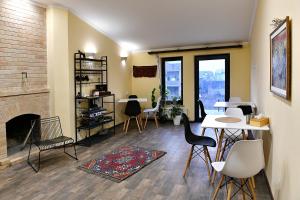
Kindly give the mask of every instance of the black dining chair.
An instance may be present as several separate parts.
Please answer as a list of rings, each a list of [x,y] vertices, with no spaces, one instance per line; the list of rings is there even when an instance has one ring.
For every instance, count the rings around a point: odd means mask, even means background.
[[[207,168],[209,179],[210,182],[210,166],[212,162],[211,159],[209,152],[207,147],[216,147],[216,142],[213,138],[205,136],[199,136],[194,134],[191,130],[189,120],[186,114],[183,113],[182,116],[185,132],[185,138],[187,142],[188,143],[192,145],[191,148],[189,156],[187,161],[185,170],[184,171],[183,177],[185,177],[187,170],[190,166],[191,160],[197,156],[199,156],[205,163]]]
[[[202,123],[207,115],[207,113],[205,111],[204,105],[202,101],[199,99],[198,102],[200,110],[200,113],[201,117],[199,119],[201,123]],[[214,130],[217,142],[218,142],[218,130],[216,130],[218,129]]]
[[[139,97],[136,95],[129,95],[129,97],[127,98],[132,99],[137,99]]]
[[[200,122],[204,122],[203,121],[207,114],[206,114],[204,106],[202,101],[200,100],[198,100],[199,107],[200,109],[200,113],[201,117],[200,118]]]
[[[243,115],[249,115],[253,113],[252,106],[250,105],[239,105],[238,108],[242,109]]]
[[[135,118],[136,120],[139,132],[141,133],[142,126],[141,121],[140,114],[141,116],[141,108],[140,103],[136,100],[131,100],[127,102],[125,110],[125,113],[128,117],[129,118],[125,120],[123,129],[123,131],[124,129],[126,134],[128,132],[128,128],[130,123],[130,119]],[[137,98],[137,95],[131,95],[130,94],[129,99]]]

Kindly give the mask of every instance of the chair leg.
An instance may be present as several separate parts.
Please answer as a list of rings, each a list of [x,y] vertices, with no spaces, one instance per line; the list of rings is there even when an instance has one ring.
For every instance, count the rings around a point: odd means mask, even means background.
[[[249,183],[250,191],[253,198],[253,200],[256,200],[256,194],[253,187],[251,179],[250,178]]]
[[[245,183],[244,179],[240,179],[241,184],[241,188],[243,197],[243,200],[246,200],[246,194],[244,189],[244,185]]]
[[[207,169],[209,181],[210,183],[211,179],[210,170],[208,158],[208,151],[207,147],[203,147],[204,149],[205,162]]]
[[[127,121],[126,129],[125,133],[129,132],[128,131],[128,129],[130,122],[130,116]]]
[[[216,188],[212,199],[215,200],[220,189],[223,182],[225,178],[225,177],[223,174],[219,182],[217,187]]]
[[[124,132],[126,130],[127,120],[127,118],[124,122],[123,129]]]
[[[135,118],[136,120],[139,132],[141,133],[141,131],[139,123],[138,116]]]
[[[142,115],[140,113],[139,117],[140,127],[142,131],[144,129],[143,126],[144,128],[143,124]]]
[[[73,144],[74,151],[76,159],[77,160],[78,160],[76,148],[75,146],[77,145]]]
[[[37,169],[36,166],[35,168],[32,162],[30,161],[31,147],[33,145],[30,144],[28,157],[27,158],[27,162],[30,167],[37,173],[39,171],[40,167],[40,150],[39,152],[38,165]]]
[[[228,145],[228,141],[226,138],[224,146],[222,149],[222,152],[220,156],[220,160],[224,160],[223,157],[224,159],[224,154],[226,149]]]
[[[210,164],[212,163],[212,160],[209,152],[207,147],[205,147],[207,152],[207,154]]]
[[[224,133],[224,129],[222,129],[220,134],[218,146],[216,156],[215,161],[219,161],[220,154],[222,146],[222,144]],[[211,180],[211,184],[213,184],[215,180],[216,175],[216,171],[214,169],[213,175]]]
[[[229,183],[227,194],[227,200],[230,200],[231,198],[232,187],[233,185],[232,180],[230,180]]]
[[[254,189],[256,188],[254,176],[250,178],[250,180]]]
[[[187,170],[190,166],[190,161],[191,163],[194,148],[194,144],[191,148],[189,156],[187,161],[185,170],[184,171],[183,177],[185,177]]]
[[[157,129],[158,127],[158,122],[157,118],[156,113],[154,113],[154,117],[156,126]]]
[[[144,125],[144,129],[145,129],[147,124],[148,118],[148,114],[147,112],[145,121]]]
[[[75,144],[73,144],[75,155],[75,156],[72,155],[67,152],[66,152],[65,148],[66,150],[65,146],[66,146],[64,143],[64,153],[76,160],[78,160],[77,156],[76,147],[75,149]]]

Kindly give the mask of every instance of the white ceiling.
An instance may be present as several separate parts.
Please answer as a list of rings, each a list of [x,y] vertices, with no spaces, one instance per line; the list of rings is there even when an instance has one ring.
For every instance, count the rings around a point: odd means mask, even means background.
[[[45,4],[57,4],[67,8],[106,35],[114,40],[121,45],[133,49],[146,50],[153,49],[174,47],[220,43],[248,41],[251,32],[252,22],[255,14],[256,0],[35,0]]]

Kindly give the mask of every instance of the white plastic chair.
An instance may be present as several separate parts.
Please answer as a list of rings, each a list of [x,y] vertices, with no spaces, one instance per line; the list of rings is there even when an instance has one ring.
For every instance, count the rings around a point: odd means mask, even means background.
[[[152,115],[154,118],[156,126],[158,129],[158,124],[157,115],[156,117],[158,110],[159,112],[159,107],[161,99],[161,97],[158,97],[157,103],[155,107],[156,108],[152,108],[144,109],[143,113],[147,116],[146,117],[144,127],[145,130],[147,124],[148,118],[148,117]]]
[[[256,199],[253,182],[251,181],[251,177],[257,175],[265,166],[264,154],[263,149],[263,140],[259,139],[257,140],[242,140],[235,143],[232,147],[225,162],[213,162],[212,165],[215,171],[220,172],[222,176],[215,191],[212,199],[216,199],[219,190],[222,186],[223,181],[227,178],[225,185],[229,184],[227,196],[227,200],[231,199],[232,183],[239,187],[239,190],[242,190],[243,194],[243,200],[247,194],[252,199]]]
[[[248,138],[247,137],[247,132],[243,134],[242,130],[238,129],[225,129],[224,132],[222,139],[220,136],[219,140],[220,138],[224,144],[225,145],[218,146],[218,149],[220,149],[221,153],[218,160],[224,160],[224,156],[226,151],[229,150],[232,145],[237,141]],[[242,109],[238,108],[227,108],[225,112],[225,116],[226,115],[229,117],[234,117],[242,119],[244,117]],[[215,172],[212,179],[212,183],[214,182],[215,178]]]
[[[247,138],[247,134],[246,132],[244,136],[242,133],[242,130],[238,129],[226,129],[225,128],[224,133],[225,144],[223,148],[223,152],[221,158],[222,158],[227,147],[228,147],[236,141]],[[225,110],[225,115],[227,115],[232,117],[236,117],[241,119],[244,118],[243,112],[242,109],[238,108],[227,108],[226,112]]]
[[[241,98],[239,97],[230,97],[229,100],[229,102],[242,102]]]

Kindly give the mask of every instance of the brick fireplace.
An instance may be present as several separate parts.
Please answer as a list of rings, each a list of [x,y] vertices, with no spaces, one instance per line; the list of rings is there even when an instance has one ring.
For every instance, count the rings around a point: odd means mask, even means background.
[[[0,0],[1,19],[0,22],[0,160],[7,158],[7,150],[6,123],[15,117],[28,114],[38,115],[41,117],[49,117],[49,91],[47,88],[47,59],[46,36],[46,9],[28,1],[10,0]]]
[[[0,160],[7,157],[7,150],[6,127],[6,123],[10,120],[18,116],[26,114],[32,114],[39,115],[42,117],[49,117],[49,94],[47,90],[43,91],[36,91],[36,93],[25,94],[12,96],[0,97]]]

